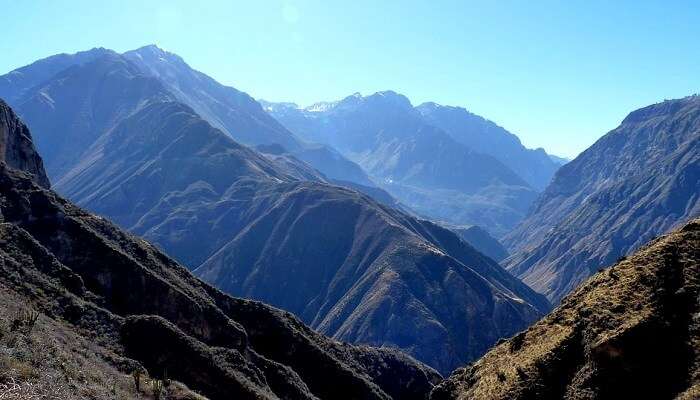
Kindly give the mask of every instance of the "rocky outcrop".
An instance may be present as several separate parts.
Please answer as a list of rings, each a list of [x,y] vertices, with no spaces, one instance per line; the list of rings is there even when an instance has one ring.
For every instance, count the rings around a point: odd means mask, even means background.
[[[8,105],[0,98],[0,161],[4,162],[12,168],[19,169],[24,171],[30,173],[37,184],[46,188],[51,187],[43,167],[43,162],[36,152],[31,135],[27,127],[19,119]]]
[[[700,393],[700,322],[697,315],[700,309],[700,220],[696,219],[675,232],[655,240],[651,244],[606,270],[599,272],[566,298],[558,308],[538,323],[497,346],[475,363],[459,370],[433,390],[431,400],[458,399],[619,399],[623,398],[696,399]]]
[[[534,205],[530,215],[503,240],[513,255],[503,264],[514,274],[556,303],[566,294],[598,270],[611,264],[653,238],[700,214],[700,97],[693,96],[682,99],[667,101],[638,110],[630,114],[619,127],[604,136],[575,159],[562,167],[546,190]]]

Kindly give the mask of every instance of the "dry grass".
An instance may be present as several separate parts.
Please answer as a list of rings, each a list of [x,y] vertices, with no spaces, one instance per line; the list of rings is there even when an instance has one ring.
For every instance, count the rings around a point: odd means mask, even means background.
[[[20,308],[15,304],[23,304],[16,293],[0,288],[0,400],[39,399],[45,400],[110,399],[115,400],[138,399],[154,399],[151,380],[146,374],[142,377],[141,392],[136,391],[133,377],[130,372],[117,370],[108,360],[113,360],[118,358],[113,352],[78,334],[72,326],[42,315],[31,323],[29,308]],[[162,391],[160,399],[177,400],[201,400],[206,399],[192,392],[180,383],[174,382]],[[22,325],[24,329],[12,329],[13,326]],[[23,323],[18,324],[16,319],[21,319]]]

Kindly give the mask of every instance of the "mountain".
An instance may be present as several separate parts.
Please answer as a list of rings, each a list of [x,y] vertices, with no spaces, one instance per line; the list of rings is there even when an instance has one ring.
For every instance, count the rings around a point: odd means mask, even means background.
[[[330,147],[302,141],[269,115],[260,104],[247,94],[228,86],[223,85],[201,72],[193,69],[178,55],[161,49],[153,44],[138,49],[126,52],[123,56],[139,68],[144,74],[155,77],[181,102],[189,106],[207,122],[226,133],[239,143],[251,146],[278,144],[295,157],[309,164],[320,171],[329,178],[339,182],[350,182],[369,187],[377,187],[358,165],[348,160]]]
[[[11,143],[24,143],[12,157],[3,156],[0,165],[0,294],[0,337],[0,385],[6,393],[19,398],[48,397],[67,399],[92,398],[139,398],[132,375],[141,370],[143,393],[150,393],[156,385],[149,385],[147,379],[163,379],[168,398],[203,399],[197,392],[211,399],[239,398],[244,399],[357,399],[424,399],[440,375],[397,351],[347,345],[313,332],[290,314],[256,302],[230,297],[207,285],[145,241],[124,232],[101,217],[85,212],[43,187],[40,158],[34,150],[26,126],[18,130],[6,123],[17,119],[3,104],[0,128]],[[16,164],[17,160],[39,160],[33,164]],[[24,171],[11,167],[27,167]]]
[[[338,340],[400,348],[444,373],[479,356],[500,338],[524,328],[550,308],[547,301],[449,231],[386,206],[357,191],[337,186],[288,155],[281,145],[262,146],[265,154],[240,144],[199,116],[192,108],[180,102],[156,76],[144,74],[123,56],[113,55],[67,69],[34,90],[20,106],[40,144],[55,137],[72,139],[65,146],[81,145],[80,155],[53,185],[58,192],[90,210],[147,239],[215,285],[232,294],[261,300],[296,314],[311,327]],[[118,93],[136,93],[140,96],[111,96],[110,107],[86,115],[103,117],[83,126],[74,122],[93,121],[83,116],[102,102],[102,89],[118,87]],[[44,148],[51,159],[57,159],[61,143]],[[41,98],[53,98],[52,107],[41,111]],[[102,129],[99,121],[110,119],[110,129]]]
[[[571,159],[564,157],[560,157],[555,155],[551,155],[550,153],[549,157],[554,163],[560,166],[564,165],[570,161],[571,161]]]
[[[103,48],[96,48],[91,50],[80,52],[73,54],[59,54],[40,60],[21,68],[12,71],[7,74],[0,77],[0,97],[12,104],[29,90],[67,68],[76,65],[80,65],[106,55],[114,52]]]
[[[459,237],[483,254],[498,262],[499,262],[508,257],[508,253],[498,240],[489,235],[487,231],[478,226],[456,227],[458,226],[445,226],[449,229],[458,234]]]
[[[189,67],[179,56],[151,45],[120,55],[113,51],[100,48],[74,54],[63,54],[40,60],[28,66],[20,68],[0,77],[0,94],[28,120],[35,121],[42,112],[77,115],[74,120],[60,121],[57,132],[74,132],[82,137],[87,129],[94,133],[102,133],[112,128],[115,122],[134,111],[140,104],[128,104],[128,99],[151,97],[160,92],[171,100],[177,100],[193,108],[210,123],[246,145],[279,144],[299,159],[309,164],[337,182],[348,182],[373,189],[377,187],[358,166],[326,146],[302,142],[267,114],[253,98],[233,88],[222,85],[206,75]],[[45,141],[41,137],[37,145],[45,155],[49,175],[56,182],[80,158],[87,144],[58,137]],[[141,81],[144,86],[131,93],[120,93],[120,102],[127,101],[123,108],[104,111],[104,106],[118,91],[117,83],[132,79]],[[86,75],[85,63],[101,62],[107,67],[114,67],[115,63],[105,61],[110,59],[128,67],[113,76],[100,71],[96,74],[104,82],[97,82]],[[81,84],[94,89],[93,93],[68,93],[59,78],[62,73],[66,79],[83,80]],[[61,147],[59,152],[43,152],[44,148],[52,148],[56,145]],[[56,96],[59,106],[75,109],[54,109]],[[53,153],[60,153],[60,159],[54,160]]]
[[[541,148],[534,150],[525,148],[521,143],[518,137],[492,122],[472,113],[461,107],[444,106],[431,102],[420,104],[416,108],[428,123],[441,129],[458,142],[480,153],[491,155],[500,161],[521,177],[531,186],[539,191],[543,190],[550,181],[560,164],[552,160],[548,154]]]
[[[319,104],[301,110],[294,105],[266,103],[266,110],[294,133],[307,140],[330,145],[361,166],[377,183],[400,201],[422,215],[456,225],[475,224],[485,227],[494,235],[499,236],[507,232],[525,215],[531,202],[536,196],[536,191],[504,164],[492,156],[478,152],[458,142],[441,129],[427,123],[420,112],[414,108],[406,97],[388,90],[366,97],[356,94],[337,102]]]
[[[431,400],[462,399],[643,399],[696,399],[700,397],[700,268],[700,219],[696,219],[675,232],[655,240],[649,245],[605,271],[599,272],[566,298],[557,309],[525,331],[498,345],[473,365],[458,370],[431,392]]]
[[[559,301],[564,295],[602,267],[613,264],[616,259],[629,253],[654,237],[700,214],[700,97],[693,96],[681,99],[665,101],[633,112],[615,129],[604,136],[575,159],[562,167],[546,190],[535,203],[529,216],[512,232],[503,240],[513,255],[504,263],[510,271],[554,302]]]

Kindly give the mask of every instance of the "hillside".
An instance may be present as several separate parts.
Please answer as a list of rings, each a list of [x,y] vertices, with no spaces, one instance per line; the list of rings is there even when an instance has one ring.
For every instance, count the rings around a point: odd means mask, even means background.
[[[271,399],[282,398],[307,399],[375,399],[406,398],[423,399],[440,375],[397,351],[351,346],[326,338],[309,329],[290,314],[256,302],[232,298],[198,280],[186,270],[145,241],[124,232],[102,218],[83,211],[35,182],[43,183],[41,170],[31,167],[25,172],[10,167],[21,166],[17,159],[40,160],[30,141],[16,158],[3,158],[0,167],[0,294],[0,390],[14,398],[48,397],[65,399],[151,396],[159,381],[171,399],[204,399],[194,391],[212,399]],[[133,374],[142,371],[141,395],[137,395]],[[25,126],[11,134],[24,133],[22,140],[31,140]],[[2,118],[0,125],[5,132],[7,119]]]
[[[525,331],[498,345],[475,363],[457,371],[433,391],[431,400],[458,399],[620,399],[624,398],[669,399],[697,399],[700,395],[700,322],[697,317],[700,306],[700,220],[696,219],[675,232],[660,238],[609,269],[598,273],[562,301],[561,305],[542,320]]]
[[[512,255],[504,264],[514,274],[555,303],[589,276],[657,236],[700,214],[700,198],[697,193],[700,186],[700,97],[694,96],[681,99],[667,101],[632,112],[619,127],[604,136],[575,159],[562,167],[546,190],[535,203],[529,216],[513,231],[503,238]]]
[[[500,262],[509,255],[507,251],[499,241],[491,236],[485,230],[478,226],[469,226],[465,227],[461,226],[446,226],[446,227],[459,235],[459,237],[483,254],[498,262]]]

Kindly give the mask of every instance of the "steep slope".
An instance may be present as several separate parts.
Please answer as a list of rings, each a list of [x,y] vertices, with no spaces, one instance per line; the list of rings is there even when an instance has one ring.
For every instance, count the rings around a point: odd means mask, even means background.
[[[298,109],[291,105],[268,103],[266,109],[292,131],[306,139],[330,145],[358,164],[387,191],[420,214],[455,224],[477,224],[483,226],[496,235],[501,235],[510,229],[523,217],[536,193],[529,185],[494,157],[477,152],[457,142],[442,130],[426,123],[406,97],[387,90],[367,97],[356,94],[334,103],[321,104],[305,109]]]
[[[176,380],[165,387],[169,398],[200,399],[191,389],[213,399],[239,398],[244,399],[357,399],[424,398],[439,376],[434,371],[395,351],[348,345],[320,336],[287,313],[259,303],[230,297],[196,279],[185,269],[146,242],[123,232],[104,219],[85,212],[32,181],[32,175],[8,167],[4,159],[0,166],[0,307],[2,311],[0,387],[21,387],[20,398],[30,398],[28,391],[33,391],[35,397],[76,398],[139,397],[129,374],[144,370],[142,392],[150,399],[146,377]],[[39,159],[30,147],[24,147],[23,159]],[[39,311],[35,318],[29,310]],[[12,321],[5,315],[16,315]]]
[[[159,81],[145,76],[133,65],[116,53],[107,53],[89,62],[70,66],[28,91],[20,98],[16,100],[13,106],[34,133],[38,150],[42,153],[49,177],[55,182],[61,179],[66,172],[85,159],[85,151],[103,134],[113,128],[116,123],[152,101],[175,100]]]
[[[499,262],[508,257],[508,252],[501,244],[501,243],[490,235],[485,230],[478,226],[459,227],[453,226],[447,226],[447,228],[455,232],[465,241],[475,248],[476,250],[498,262]]]
[[[231,87],[223,85],[201,72],[193,69],[179,56],[161,49],[154,45],[150,45],[124,53],[124,57],[132,62],[145,74],[157,77],[179,101],[189,106],[206,121],[229,135],[239,143],[252,146],[279,144],[296,157],[308,163],[328,177],[337,181],[346,181],[372,187],[376,186],[359,167],[327,146],[303,142],[263,110],[262,106],[250,96]]]
[[[518,137],[492,122],[472,113],[461,107],[445,106],[430,102],[416,107],[426,122],[443,130],[458,142],[478,152],[490,155],[496,158],[524,179],[529,185],[538,190],[543,190],[550,181],[559,166],[547,154],[543,149],[527,149],[521,143]]]
[[[0,156],[7,165],[12,168],[22,170],[31,174],[35,182],[45,188],[49,188],[50,184],[45,172],[42,159],[37,154],[28,128],[19,119],[14,113],[12,109],[0,98]]]
[[[459,370],[434,390],[431,396],[433,400],[456,399],[623,399],[697,399],[700,393],[700,305],[700,220],[696,219],[679,230],[659,239],[607,270],[598,273],[565,299],[559,307],[541,321],[491,350],[475,364]]]
[[[550,185],[534,205],[529,217],[504,239],[504,243],[510,247],[512,255],[506,262],[509,270],[555,302],[600,268],[610,265],[618,258],[627,254],[654,237],[695,216],[700,215],[700,97],[695,96],[682,99],[667,101],[638,110],[630,114],[619,127],[604,136],[578,157],[561,168]]]
[[[150,45],[124,53],[124,57],[133,63],[143,72],[159,79],[179,101],[190,106],[200,116],[214,126],[227,133],[239,143],[250,145],[259,145],[280,144],[290,151],[295,151],[302,147],[299,140],[275,120],[265,113],[260,104],[247,94],[230,87],[222,85],[210,77],[189,67],[182,58],[175,54],[163,50],[154,45]]]
[[[79,65],[93,61],[97,58],[114,53],[110,50],[99,48],[73,54],[58,54],[35,62],[31,64],[12,71],[0,77],[0,97],[13,104],[30,90],[67,68],[75,65]]]

